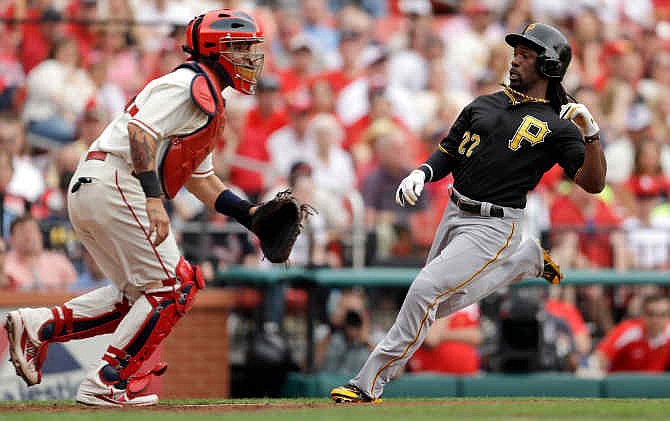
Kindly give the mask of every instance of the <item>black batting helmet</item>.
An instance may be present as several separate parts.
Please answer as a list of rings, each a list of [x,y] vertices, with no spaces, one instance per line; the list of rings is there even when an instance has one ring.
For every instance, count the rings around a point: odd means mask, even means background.
[[[510,46],[514,47],[521,44],[529,47],[538,52],[537,63],[537,67],[540,74],[548,78],[553,79],[562,80],[565,74],[571,59],[571,47],[566,37],[555,27],[542,23],[532,23],[525,26],[521,34],[510,34],[506,35],[505,40]]]

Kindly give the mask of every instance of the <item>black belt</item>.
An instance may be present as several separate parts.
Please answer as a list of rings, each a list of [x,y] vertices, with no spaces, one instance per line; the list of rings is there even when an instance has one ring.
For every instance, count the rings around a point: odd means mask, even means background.
[[[451,198],[454,202],[458,208],[466,212],[481,215],[482,203],[477,201],[466,199],[457,194],[452,191]],[[491,205],[488,214],[482,216],[488,216],[502,218],[504,217],[504,210],[502,207],[495,205]]]

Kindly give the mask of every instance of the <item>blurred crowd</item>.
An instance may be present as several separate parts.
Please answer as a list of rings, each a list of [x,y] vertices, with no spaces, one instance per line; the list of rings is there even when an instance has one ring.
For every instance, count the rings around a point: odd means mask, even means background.
[[[262,200],[287,187],[320,212],[310,220],[291,257],[293,265],[334,268],[354,265],[421,266],[448,199],[449,179],[430,184],[417,207],[401,208],[394,204],[394,191],[402,178],[430,154],[462,109],[472,98],[497,91],[506,82],[511,52],[503,36],[535,20],[555,24],[569,37],[574,54],[564,83],[567,90],[588,107],[599,123],[608,163],[607,190],[592,197],[566,180],[559,166],[549,171],[529,198],[524,232],[540,239],[564,269],[666,270],[670,265],[670,204],[668,198],[670,167],[670,2],[663,0],[432,0],[0,0],[0,172],[0,288],[23,290],[64,289],[77,292],[105,284],[105,277],[76,239],[67,220],[66,188],[81,155],[107,124],[148,81],[173,69],[186,58],[180,47],[187,21],[206,10],[236,6],[252,13],[266,33],[265,66],[253,98],[227,90],[226,125],[217,145],[215,168],[220,177],[252,201]],[[594,346],[623,320],[646,315],[645,311],[668,316],[667,304],[647,303],[648,298],[668,295],[661,287],[589,287],[559,289],[530,301],[541,306],[533,314],[555,307],[567,311],[567,332],[584,365],[598,368],[605,355],[612,360],[611,346],[604,346],[597,359],[588,358]],[[208,279],[232,263],[266,268],[254,239],[224,217],[210,213],[184,190],[169,205],[173,228],[187,258],[204,265]],[[439,343],[456,339],[476,348],[485,347],[489,331],[480,328],[477,308],[438,324],[428,337],[426,353],[419,353],[410,367],[423,368]],[[331,342],[347,347],[347,335],[371,324],[369,316],[342,311],[328,324],[344,336]],[[360,343],[371,344],[373,335],[366,334]]]

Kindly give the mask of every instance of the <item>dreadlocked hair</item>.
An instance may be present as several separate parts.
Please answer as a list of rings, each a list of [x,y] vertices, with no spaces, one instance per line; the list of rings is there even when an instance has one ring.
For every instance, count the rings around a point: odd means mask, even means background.
[[[577,102],[575,97],[566,92],[560,81],[553,79],[549,81],[547,89],[547,97],[553,110],[558,114],[560,113],[561,106],[566,104],[570,102]]]

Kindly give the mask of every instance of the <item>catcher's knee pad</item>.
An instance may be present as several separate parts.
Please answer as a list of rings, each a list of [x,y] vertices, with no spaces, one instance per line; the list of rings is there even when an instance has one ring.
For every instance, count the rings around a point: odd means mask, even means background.
[[[51,308],[52,318],[43,323],[38,332],[38,337],[40,341],[53,342],[63,342],[75,339],[81,339],[103,334],[112,333],[129,310],[130,306],[126,298],[122,301],[116,304],[114,309],[105,313],[91,317],[74,317],[71,309],[64,305]]]
[[[141,327],[132,340],[122,349],[109,346],[103,359],[110,365],[101,369],[101,379],[108,383],[123,382],[139,370],[143,362],[149,359],[162,340],[167,337],[180,318],[192,307],[197,291],[204,288],[204,279],[199,266],[193,266],[182,257],[176,268],[176,273],[179,283],[179,287],[167,292],[148,292],[144,294],[152,308]],[[118,372],[118,377],[113,375],[114,371]]]

